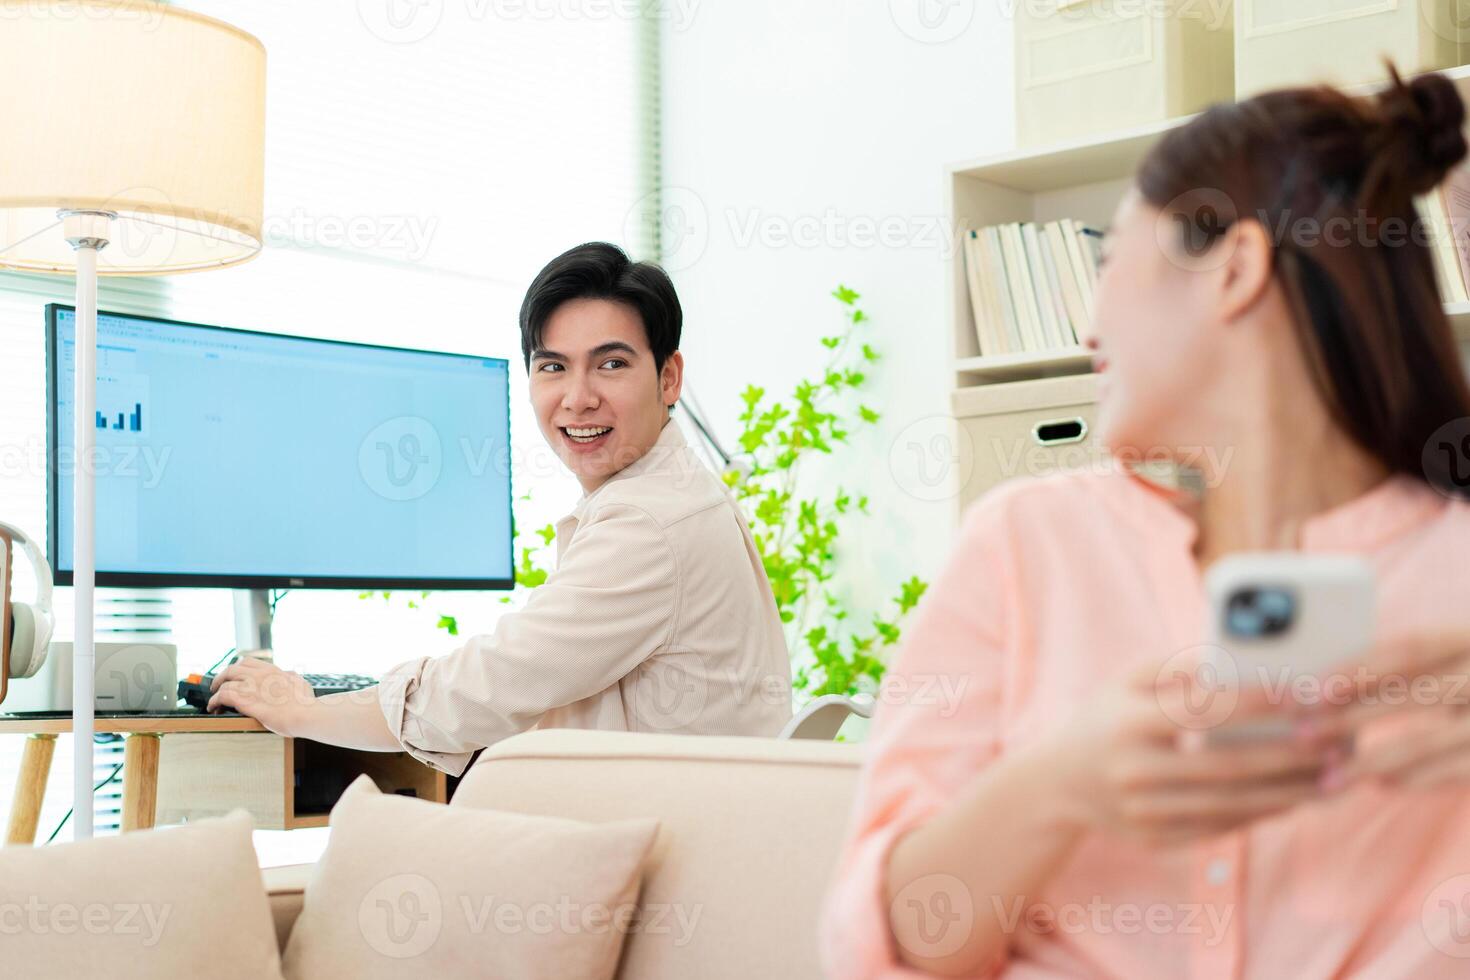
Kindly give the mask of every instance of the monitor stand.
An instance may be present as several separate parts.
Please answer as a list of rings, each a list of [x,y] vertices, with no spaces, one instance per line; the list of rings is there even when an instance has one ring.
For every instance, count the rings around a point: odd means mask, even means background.
[[[238,652],[273,649],[272,634],[272,616],[269,590],[263,589],[234,590],[235,631],[236,635],[235,642]]]

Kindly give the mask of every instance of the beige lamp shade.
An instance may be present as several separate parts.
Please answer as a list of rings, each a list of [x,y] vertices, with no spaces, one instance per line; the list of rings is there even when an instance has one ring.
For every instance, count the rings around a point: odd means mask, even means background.
[[[217,268],[245,261],[260,251],[263,213],[266,54],[258,39],[214,19],[165,4],[131,0],[0,0],[0,267],[67,274],[75,270],[74,252],[62,231],[59,209],[106,211],[118,216],[106,224],[109,242],[97,259],[101,275],[152,275]]]

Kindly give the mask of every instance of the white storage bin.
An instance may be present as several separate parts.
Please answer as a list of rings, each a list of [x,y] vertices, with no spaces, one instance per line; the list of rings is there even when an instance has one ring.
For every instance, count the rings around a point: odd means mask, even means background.
[[[1346,86],[1386,79],[1383,57],[1390,57],[1403,75],[1462,64],[1469,48],[1460,35],[1470,36],[1470,24],[1462,16],[1470,10],[1467,0],[1236,0],[1236,80],[1238,97],[1247,97],[1269,89],[1325,82]]]
[[[990,385],[958,390],[952,394],[952,409],[960,427],[961,472],[967,475],[961,490],[961,505],[968,505],[992,487],[1011,478],[1041,476],[1067,469],[1089,469],[1105,465],[1106,455],[1093,441],[1091,429],[1096,416],[1097,375],[1090,374]]]
[[[1196,112],[1213,103],[1234,99],[1232,36],[1235,24],[1230,0],[1016,0],[1017,137],[1022,145],[1056,142],[1142,125]]]

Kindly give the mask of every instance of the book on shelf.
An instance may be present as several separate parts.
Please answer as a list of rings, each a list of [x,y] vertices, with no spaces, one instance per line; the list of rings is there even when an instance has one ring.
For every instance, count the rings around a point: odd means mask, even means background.
[[[1088,339],[1096,274],[1098,231],[1068,219],[1044,223],[1020,222],[969,230],[962,236],[965,277],[981,356],[1034,353],[1073,349]]]
[[[1443,221],[1452,242],[1450,267],[1453,274],[1446,273],[1452,288],[1457,283],[1459,288],[1458,301],[1465,302],[1470,291],[1470,168],[1460,167],[1452,170],[1435,193],[1443,213]],[[1452,302],[1450,289],[1445,289],[1443,295]]]
[[[1451,303],[1463,303],[1467,301],[1466,281],[1463,273],[1461,256],[1457,248],[1458,237],[1453,233],[1447,180],[1444,185],[1416,200],[1416,205],[1426,222],[1430,250],[1442,300]]]

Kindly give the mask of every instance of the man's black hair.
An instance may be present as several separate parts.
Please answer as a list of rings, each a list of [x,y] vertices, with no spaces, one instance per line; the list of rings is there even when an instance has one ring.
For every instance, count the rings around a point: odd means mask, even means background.
[[[544,326],[557,308],[570,301],[580,299],[603,299],[626,304],[639,314],[659,373],[668,358],[679,348],[682,325],[682,309],[671,280],[659,266],[645,262],[633,262],[622,249],[609,243],[593,242],[574,247],[551,261],[539,273],[527,291],[519,316],[522,349],[527,369],[533,352],[540,347]]]

